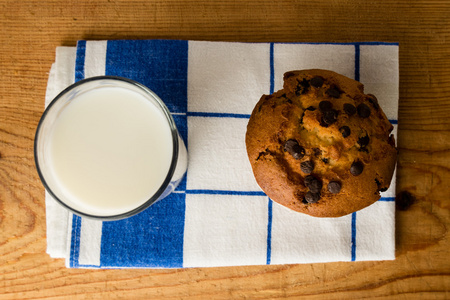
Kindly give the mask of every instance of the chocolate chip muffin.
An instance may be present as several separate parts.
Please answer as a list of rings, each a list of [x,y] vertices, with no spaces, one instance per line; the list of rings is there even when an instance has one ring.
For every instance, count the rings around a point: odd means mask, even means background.
[[[392,133],[393,127],[379,105],[375,96],[370,94],[365,94],[361,83],[332,71],[313,69],[314,70],[291,71],[284,74],[284,88],[271,95],[263,95],[253,110],[247,127],[246,144],[248,155],[256,180],[264,192],[273,200],[295,211],[318,217],[340,217],[369,206],[380,198],[380,192],[388,189],[395,167],[397,151]]]

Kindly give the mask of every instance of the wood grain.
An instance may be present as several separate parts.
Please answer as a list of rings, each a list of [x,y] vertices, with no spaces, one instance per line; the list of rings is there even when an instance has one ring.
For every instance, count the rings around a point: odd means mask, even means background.
[[[450,241],[448,229],[450,225],[449,179],[450,175],[450,2],[442,0],[420,1],[399,0],[375,1],[337,0],[330,1],[270,0],[243,0],[67,1],[58,0],[24,1],[0,0],[0,299],[144,299],[153,298],[176,299],[299,299],[352,299],[371,298],[394,299],[450,299]],[[340,42],[363,41],[391,41],[400,43],[400,79],[398,192],[409,191],[416,199],[407,210],[397,210],[397,257],[394,261],[267,266],[162,270],[78,270],[66,269],[62,260],[50,258],[46,253],[44,190],[34,168],[33,141],[36,126],[44,108],[44,98],[48,72],[53,61],[55,48],[62,45],[72,46],[80,39],[118,39],[122,38],[159,38],[258,42],[265,41]]]

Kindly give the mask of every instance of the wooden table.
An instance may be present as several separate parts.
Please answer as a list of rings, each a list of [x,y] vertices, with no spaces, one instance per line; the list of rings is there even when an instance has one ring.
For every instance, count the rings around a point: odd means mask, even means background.
[[[416,299],[450,299],[450,214],[449,187],[450,171],[450,1],[417,0],[358,1],[354,0],[311,1],[291,0],[160,0],[134,1],[0,0],[0,299],[44,299],[75,298],[98,299],[179,298],[222,299],[241,298],[258,299],[262,298],[355,299],[365,298]],[[259,42],[276,41],[326,42],[387,41],[400,43],[400,80],[398,192],[409,191],[414,199],[397,210],[397,257],[394,261],[265,266],[160,270],[88,270],[66,269],[63,260],[50,258],[46,253],[46,234],[44,190],[36,172],[33,155],[33,139],[36,127],[44,108],[44,97],[49,69],[54,59],[55,47],[63,45],[74,46],[78,39],[116,39],[120,38],[160,38]]]

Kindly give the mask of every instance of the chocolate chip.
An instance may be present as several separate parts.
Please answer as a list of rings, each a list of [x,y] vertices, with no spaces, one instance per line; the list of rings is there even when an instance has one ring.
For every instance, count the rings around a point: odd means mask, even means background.
[[[306,110],[313,111],[317,110],[316,109],[316,108],[312,106],[308,106],[310,107],[306,108]]]
[[[335,181],[331,181],[330,183],[329,181],[328,187],[328,191],[331,193],[336,194],[340,192],[341,188],[341,184],[339,182]]]
[[[314,176],[310,175],[306,176],[304,179],[304,183],[307,188],[311,183],[313,181],[317,179]]]
[[[311,87],[312,86],[318,88],[319,88],[323,85],[324,81],[322,77],[318,76],[314,77],[310,80]]]
[[[368,101],[372,104],[375,109],[379,109],[379,104],[377,98],[376,99],[375,95],[371,94],[367,94],[368,98]]]
[[[346,103],[345,103],[343,107],[344,110],[346,114],[348,114],[350,116],[354,115],[356,112],[356,108],[352,104]]]
[[[327,128],[329,125],[324,122],[323,117],[320,122],[320,126],[323,127]]]
[[[343,127],[339,128],[339,130],[344,138],[348,137],[351,133],[351,131],[349,127],[347,126],[341,126]]]
[[[371,112],[370,108],[366,105],[366,104],[362,103],[358,105],[357,109],[358,115],[362,118],[366,118],[370,116]]]
[[[303,157],[305,154],[305,149],[299,145],[297,141],[293,139],[287,140],[284,146],[284,150],[290,153],[295,159],[299,159]]]
[[[357,176],[361,174],[364,168],[364,167],[363,163],[359,161],[355,161],[351,166],[350,171],[352,175]]]
[[[337,117],[338,113],[336,110],[331,110],[329,111],[324,111],[323,114],[322,119],[325,124],[330,125],[336,122],[337,121]]]
[[[284,151],[288,151],[289,152],[294,145],[298,145],[298,142],[297,141],[293,139],[290,139],[286,141],[284,145]]]
[[[370,140],[369,136],[367,135],[364,136],[359,138],[357,142],[360,146],[362,148],[366,147],[369,144]]]
[[[314,193],[310,191],[306,193],[305,198],[306,202],[310,203],[314,203],[318,202],[320,198],[320,194],[318,193]]]
[[[383,188],[379,189],[380,192],[384,192],[388,190],[388,188]]]
[[[306,187],[308,187],[311,192],[315,193],[319,193],[322,187],[322,182],[313,176],[312,175],[308,175],[305,179],[305,183]]]
[[[323,158],[322,160],[326,165],[329,161],[329,159],[327,158]]]
[[[284,145],[284,151],[290,152],[294,146],[294,145],[298,145],[298,142],[297,141],[293,139],[290,139],[286,141]]]
[[[333,105],[332,104],[330,101],[321,101],[319,104],[319,109],[323,112],[332,110]]]
[[[341,93],[340,92],[336,87],[332,87],[330,88],[326,91],[326,95],[327,94],[331,97],[335,98],[339,98]]]
[[[300,166],[302,171],[306,174],[308,174],[312,173],[313,169],[314,169],[314,165],[313,161],[304,161],[306,162],[302,162]]]
[[[295,92],[297,96],[298,96],[307,92],[310,86],[309,82],[308,82],[304,77],[302,81],[297,80],[298,82],[298,84]]]
[[[406,191],[402,191],[397,195],[395,200],[397,208],[402,211],[404,211],[408,209],[413,203],[414,205],[415,200],[414,196],[410,193]]]
[[[299,83],[302,87],[306,89],[310,87],[310,84],[308,80],[304,78],[303,79],[300,83],[299,81]]]

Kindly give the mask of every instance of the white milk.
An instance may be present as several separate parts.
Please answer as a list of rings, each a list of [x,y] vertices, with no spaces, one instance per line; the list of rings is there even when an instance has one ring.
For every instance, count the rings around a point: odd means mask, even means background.
[[[57,119],[49,139],[49,160],[55,182],[68,197],[67,204],[80,211],[88,214],[103,216],[121,214],[138,207],[149,199],[160,187],[167,175],[171,164],[173,147],[171,130],[165,116],[148,100],[138,93],[119,87],[103,87],[86,92],[78,96],[65,107]]]

